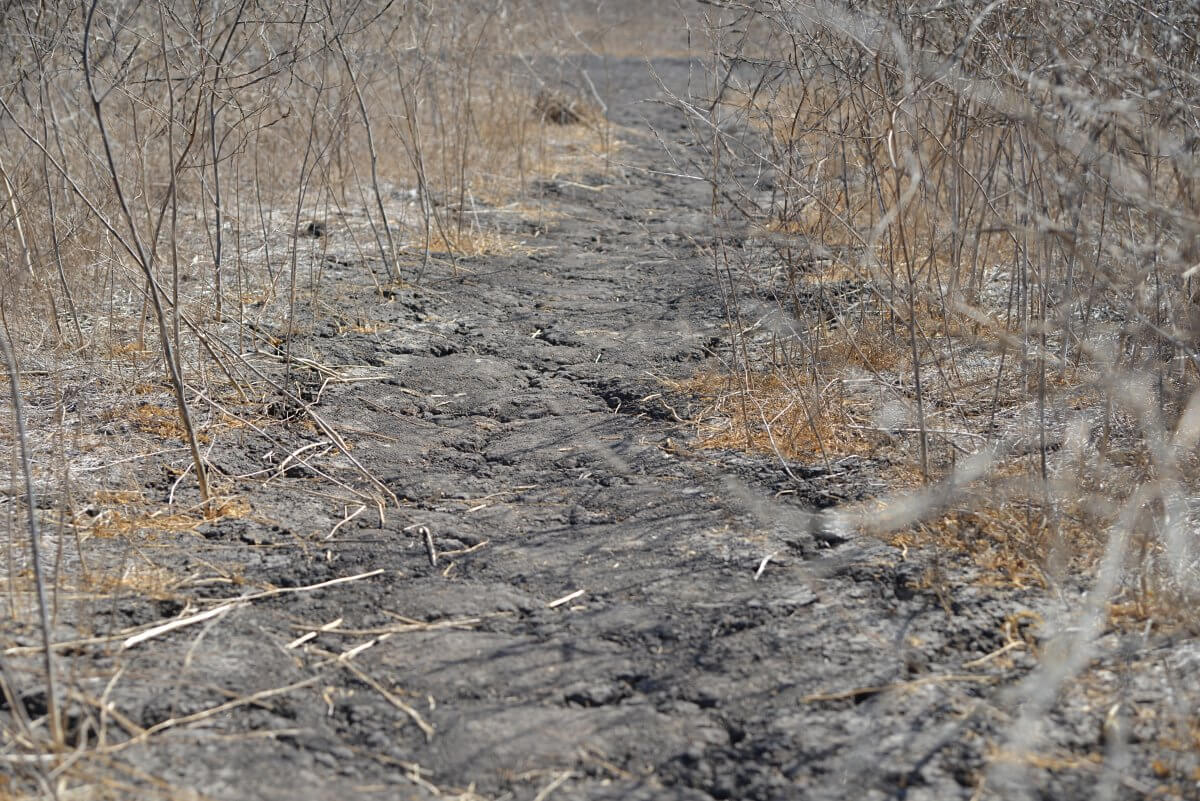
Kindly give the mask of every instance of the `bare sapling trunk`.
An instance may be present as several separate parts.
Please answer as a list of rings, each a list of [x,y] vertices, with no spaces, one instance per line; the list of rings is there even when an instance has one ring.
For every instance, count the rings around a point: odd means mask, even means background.
[[[5,331],[0,330],[0,356],[4,361],[10,387],[10,400],[14,418],[16,434],[20,450],[20,461],[25,488],[31,558],[39,608],[39,622],[42,640],[47,699],[47,715],[51,737],[56,746],[61,746],[63,741],[54,664],[49,606],[42,563],[36,498],[19,381],[19,371]]]
[[[180,420],[196,473],[201,502],[207,508],[210,498],[207,476],[186,397],[186,391],[178,351],[174,348],[161,296],[162,292],[155,275],[152,256],[148,253],[128,205],[112,150],[103,112],[104,96],[97,93],[89,45],[93,21],[98,1],[94,0],[89,7],[85,22],[82,46],[83,71],[95,120],[100,134],[110,178],[124,219],[129,229],[133,255],[147,282],[147,291],[157,325],[161,347],[176,400]]]

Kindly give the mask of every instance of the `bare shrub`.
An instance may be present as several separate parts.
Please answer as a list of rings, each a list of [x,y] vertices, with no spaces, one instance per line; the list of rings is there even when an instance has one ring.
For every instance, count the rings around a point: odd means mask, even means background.
[[[186,530],[207,519],[247,514],[233,479],[215,467],[229,432],[249,433],[294,454],[298,438],[317,431],[337,458],[358,472],[351,480],[328,477],[332,489],[364,507],[381,509],[395,496],[359,464],[334,426],[323,418],[304,379],[304,337],[330,305],[320,294],[328,242],[351,242],[362,281],[384,294],[386,284],[419,283],[430,270],[456,270],[461,259],[513,247],[486,213],[488,204],[511,200],[536,177],[572,168],[559,157],[563,141],[589,149],[613,145],[605,128],[553,132],[532,113],[543,85],[528,58],[554,59],[554,10],[511,16],[508,2],[364,3],[248,1],[233,3],[16,3],[6,8],[0,58],[0,340],[12,343],[16,379],[6,378],[29,436],[0,425],[0,452],[17,477],[28,466],[31,489],[0,494],[10,534],[40,519],[56,546],[33,554],[38,536],[12,537],[3,573],[12,619],[40,626],[47,641],[71,637],[56,605],[60,588],[94,596],[131,590],[156,595],[172,585],[153,564],[125,570],[128,554],[142,532]],[[26,720],[12,738],[36,766],[42,749],[62,745],[62,732]],[[170,477],[165,497],[146,497],[137,473],[150,467]],[[0,663],[0,697],[19,698],[26,680]],[[48,603],[26,585],[31,563],[41,591],[43,563],[54,565]],[[83,607],[68,615],[77,628],[90,625]]]
[[[716,5],[699,24],[713,51],[707,97],[675,98],[708,149],[704,171],[714,187],[714,216],[730,232],[710,245],[714,268],[729,290],[736,344],[732,386],[706,414],[705,433],[792,458],[798,450],[827,460],[866,449],[884,462],[908,464],[927,487],[889,498],[885,514],[873,503],[855,518],[860,525],[914,542],[959,550],[992,569],[1062,589],[1086,576],[1087,603],[1058,631],[1071,657],[1044,666],[1027,686],[1011,742],[1021,743],[1064,682],[1086,666],[1095,635],[1115,620],[1150,627],[1194,626],[1197,595],[1197,423],[1200,412],[1195,275],[1200,257],[1198,11],[1187,2],[1084,4],[1067,13],[1052,4],[905,4],[774,1]],[[830,303],[850,285],[855,298]]]

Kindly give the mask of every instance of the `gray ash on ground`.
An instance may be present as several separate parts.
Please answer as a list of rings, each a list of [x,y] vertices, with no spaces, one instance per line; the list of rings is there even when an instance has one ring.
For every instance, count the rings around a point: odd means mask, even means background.
[[[1007,695],[1035,664],[1035,638],[1017,648],[1003,634],[1008,620],[1061,614],[1066,603],[1034,590],[989,589],[974,582],[971,565],[813,526],[814,511],[879,491],[872,460],[858,459],[831,472],[817,459],[788,471],[771,458],[690,450],[685,398],[670,397],[660,379],[685,379],[724,342],[720,279],[687,237],[655,236],[655,226],[704,212],[712,197],[706,183],[663,175],[658,141],[631,138],[620,174],[605,178],[603,190],[550,192],[557,218],[546,226],[539,253],[464,261],[457,276],[429,274],[429,290],[397,289],[385,300],[347,275],[326,278],[348,315],[385,322],[377,333],[347,329],[310,342],[313,358],[329,363],[368,364],[389,378],[324,385],[318,407],[354,444],[353,455],[400,500],[385,516],[324,508],[303,490],[317,479],[298,475],[244,487],[258,521],[214,521],[186,545],[193,558],[236,570],[242,585],[301,588],[341,577],[371,575],[318,590],[278,594],[229,609],[216,623],[153,640],[119,655],[125,673],[105,697],[143,729],[259,692],[262,697],[120,751],[122,759],[169,784],[221,799],[445,798],[610,799],[969,799],[977,796],[1012,709]],[[1045,723],[1046,765],[1027,765],[1034,798],[1089,798],[1106,776],[1096,698],[1080,686]],[[640,58],[609,62],[609,111],[620,124],[679,131],[661,92]],[[1150,782],[1155,739],[1167,730],[1141,721],[1127,782],[1116,784],[1115,797],[1131,797]],[[659,77],[682,87],[693,64],[663,58],[653,63]],[[1180,680],[1187,660],[1177,660],[1147,690]],[[140,623],[156,615],[145,604],[118,599]],[[1006,797],[1004,787],[986,787],[983,797]],[[603,254],[579,249],[599,238]]]

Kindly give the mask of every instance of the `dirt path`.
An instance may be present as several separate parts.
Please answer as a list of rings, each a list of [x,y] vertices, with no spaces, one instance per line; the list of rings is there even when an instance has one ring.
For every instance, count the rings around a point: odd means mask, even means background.
[[[684,379],[724,348],[722,291],[695,241],[704,241],[708,186],[674,176],[645,121],[682,148],[691,135],[665,105],[641,60],[607,64],[609,116],[634,130],[610,172],[541,187],[551,218],[528,254],[470,262],[459,279],[441,278],[383,302],[360,285],[362,274],[331,230],[327,280],[342,309],[387,323],[373,334],[327,328],[312,357],[328,365],[369,364],[376,380],[330,384],[321,395],[321,411],[344,429],[358,459],[404,501],[382,523],[368,510],[331,532],[341,518],[300,487],[305,471],[252,497],[254,517],[207,525],[193,565],[235,566],[246,585],[297,588],[378,571],[358,580],[253,600],[208,621],[128,650],[117,658],[126,670],[108,696],[134,729],[160,726],[145,744],[122,748],[121,758],[177,787],[222,799],[426,798],[619,799],[970,798],[1000,724],[986,700],[1027,671],[1033,659],[1019,647],[996,659],[1006,618],[1042,600],[980,590],[956,567],[930,582],[931,558],[824,529],[808,511],[879,491],[878,471],[869,460],[792,466],[796,481],[771,459],[695,451],[688,443],[688,398],[673,396],[661,379]],[[1094,751],[1098,733],[1067,719],[1053,735],[1062,747]],[[1060,797],[1080,796],[1099,773],[1067,770],[1047,784]],[[176,611],[130,601],[112,612],[126,626]],[[687,82],[688,63],[661,59],[654,68],[677,86]],[[238,596],[220,585],[194,589],[196,599]],[[234,458],[260,465],[265,456],[249,447]],[[207,717],[204,711],[239,697],[232,708]]]

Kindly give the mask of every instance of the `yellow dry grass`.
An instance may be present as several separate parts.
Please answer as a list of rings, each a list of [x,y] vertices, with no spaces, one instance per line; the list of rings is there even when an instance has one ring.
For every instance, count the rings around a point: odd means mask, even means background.
[[[140,403],[132,410],[131,421],[139,432],[173,440],[182,441],[185,436],[185,431],[180,421],[178,410],[174,408],[167,408],[148,403]],[[211,437],[208,433],[201,431],[196,431],[196,438],[199,443],[206,443],[211,442]]]
[[[926,428],[946,428],[991,441],[992,423],[1022,425],[1044,388],[1047,405],[1068,415],[1099,400],[1085,385],[1098,371],[1086,364],[1042,371],[1034,351],[1041,322],[1052,314],[1038,307],[1037,281],[1055,281],[1052,271],[1076,257],[1077,244],[1097,234],[1090,219],[1072,220],[1082,202],[1099,208],[1098,198],[1064,194],[1030,212],[1022,202],[1022,175],[989,169],[1014,131],[1005,119],[962,113],[943,96],[905,97],[903,114],[893,114],[883,83],[866,92],[848,91],[831,77],[801,72],[789,83],[750,95],[727,91],[721,101],[760,131],[773,157],[773,205],[755,233],[792,267],[784,277],[795,301],[780,304],[797,319],[807,373],[771,352],[750,356],[754,371],[725,377],[700,375],[688,386],[708,403],[698,428],[702,445],[770,452],[811,462],[825,454],[870,453],[887,445],[887,435],[869,431],[875,418],[871,405],[835,392],[841,381],[868,373],[870,386],[902,385],[902,394],[914,394],[914,354],[920,366]],[[981,499],[968,494],[959,507],[890,537],[899,547],[933,547],[963,556],[981,569],[984,581],[1010,586],[1047,583],[1063,571],[1092,562],[1105,545],[1112,506],[1088,503],[1097,485],[1078,477],[1073,487],[1055,485],[1056,499],[1012,488],[1039,470],[1032,457],[994,467],[982,483],[1005,488]],[[939,478],[962,453],[947,441],[932,437],[929,477],[915,470],[917,447],[887,449],[886,480],[897,490]],[[836,322],[807,300],[838,283],[872,287],[872,295]],[[1148,620],[1182,603],[1145,588],[1137,599],[1115,605],[1114,615]],[[1153,228],[1139,211],[1126,221],[1132,238],[1152,239]],[[1050,153],[1043,168],[1071,171],[1069,155]],[[1162,197],[1181,196],[1164,173]],[[1106,457],[1102,469],[1134,467]],[[996,275],[1004,275],[1004,286],[987,285]],[[1111,502],[1114,476],[1104,477]]]
[[[473,258],[528,252],[532,252],[533,248],[525,240],[490,229],[480,229],[468,227],[461,230],[450,228],[443,231],[437,229],[431,230],[429,246],[431,252]],[[414,241],[406,250],[409,254],[419,254],[423,249],[423,243]]]
[[[915,281],[926,286],[965,286],[985,261],[989,265],[1014,263],[1021,247],[1038,247],[1040,238],[1035,234],[1022,244],[1020,231],[1012,231],[1004,216],[1011,208],[984,200],[985,189],[971,173],[972,165],[985,162],[997,143],[1010,134],[1007,125],[982,125],[960,142],[957,129],[947,123],[954,108],[936,100],[914,101],[903,116],[895,117],[883,94],[848,92],[818,78],[799,85],[788,84],[753,95],[732,91],[723,96],[724,105],[743,115],[777,150],[775,184],[780,197],[760,230],[816,243],[855,256],[828,264],[830,273],[873,273],[857,277],[879,280],[881,272],[891,271],[902,284],[911,270]],[[973,229],[974,246],[963,246],[968,229]],[[1047,218],[1044,225],[1063,227],[1063,220]],[[986,187],[990,194],[1004,194],[1005,186]],[[1062,207],[1056,213],[1064,218],[1072,209]]]
[[[238,497],[217,498],[207,511],[174,512],[161,507],[146,497],[139,490],[101,491],[93,493],[89,507],[89,518],[77,522],[90,537],[111,538],[133,536],[150,537],[159,532],[181,532],[190,531],[202,523],[225,518],[244,518],[252,512],[251,507],[245,499]]]
[[[972,509],[954,509],[887,538],[895,546],[905,548],[933,547],[944,553],[961,555],[981,570],[980,580],[984,585],[1014,588],[1033,586],[1046,587],[1057,571],[1060,575],[1074,563],[1094,557],[1098,543],[1093,530],[1081,516],[1064,514],[1050,515],[1041,505],[1026,499],[1015,498],[995,503],[982,503]]]
[[[475,206],[502,206],[526,194],[533,182],[600,172],[620,152],[622,129],[606,120],[599,108],[585,98],[544,90],[532,91],[505,78],[488,82],[480,78],[468,109],[460,109],[462,130],[447,131],[440,114],[420,121],[424,127],[420,164],[431,192],[451,206],[440,213],[457,225],[457,216],[467,219]],[[392,185],[416,187],[420,179],[413,158],[400,147],[379,154],[379,173]],[[409,136],[408,131],[397,128],[390,132],[397,137]]]
[[[1170,587],[1144,573],[1137,587],[1123,590],[1109,605],[1109,621],[1114,627],[1127,631],[1146,631],[1148,623],[1154,632],[1184,632],[1194,634],[1200,631],[1200,613],[1194,593],[1186,594],[1175,587]],[[1200,747],[1200,739],[1196,744]]]
[[[174,571],[157,565],[135,562],[118,575],[104,573],[87,575],[82,581],[81,589],[101,596],[124,595],[132,592],[138,596],[155,600],[164,600],[172,597],[178,585],[179,577]]]
[[[843,423],[857,419],[853,403],[835,392],[823,391],[799,376],[773,372],[759,372],[733,377],[714,372],[702,372],[675,385],[677,390],[700,397],[706,403],[695,417],[699,447],[724,450],[737,449],[774,454],[790,460],[805,461],[871,452],[876,440],[862,429],[847,428]]]

